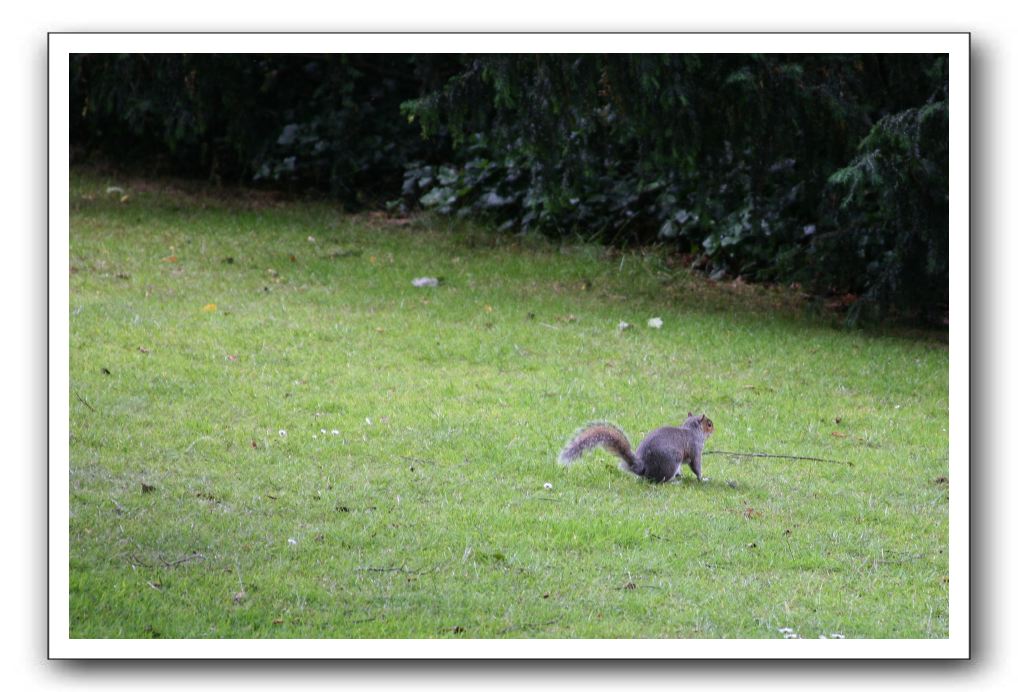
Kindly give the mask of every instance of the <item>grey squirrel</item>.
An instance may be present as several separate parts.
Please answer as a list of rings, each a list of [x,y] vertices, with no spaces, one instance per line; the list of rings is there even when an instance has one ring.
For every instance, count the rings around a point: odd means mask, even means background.
[[[690,412],[681,427],[664,426],[652,431],[643,440],[634,453],[624,432],[618,427],[609,423],[593,423],[583,428],[566,444],[558,458],[560,463],[567,465],[579,458],[585,451],[600,446],[622,459],[621,469],[655,482],[666,482],[681,476],[681,464],[688,464],[698,480],[702,481],[701,460],[704,443],[714,430],[713,422],[705,415],[695,416]]]

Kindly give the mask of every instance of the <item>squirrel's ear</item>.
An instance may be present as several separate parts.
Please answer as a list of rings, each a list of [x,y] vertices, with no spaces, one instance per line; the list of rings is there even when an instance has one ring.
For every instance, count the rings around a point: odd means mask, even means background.
[[[687,414],[687,418],[690,417],[694,416],[690,410]]]
[[[706,417],[706,415],[704,414],[702,414],[699,420],[702,422]]]

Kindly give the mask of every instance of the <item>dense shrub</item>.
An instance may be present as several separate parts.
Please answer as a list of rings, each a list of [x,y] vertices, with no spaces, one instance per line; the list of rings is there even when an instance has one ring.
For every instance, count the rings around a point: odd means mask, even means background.
[[[487,218],[503,230],[595,239],[616,244],[663,242],[691,255],[713,276],[802,283],[818,295],[857,296],[848,319],[897,315],[937,321],[947,307],[947,57],[935,55],[639,55],[75,55],[71,62],[71,135],[74,151],[158,164],[165,170],[259,184],[326,190],[350,204],[392,200],[391,204]]]
[[[399,112],[401,102],[419,95],[431,76],[419,72],[414,56],[404,55],[111,55],[72,55],[71,66],[71,141],[82,149],[129,161],[157,161],[168,171],[234,181],[326,190],[350,202],[366,195],[388,195],[400,185],[405,161],[446,151],[440,140],[424,141]]]
[[[660,239],[697,254],[712,275],[803,282],[819,293],[858,294],[848,319],[887,313],[934,318],[947,304],[947,202],[946,59],[942,56],[766,55],[693,55],[567,56],[474,56],[442,87],[404,105],[405,112],[422,127],[422,134],[448,132],[457,145],[456,158],[444,166],[410,165],[403,194],[441,212],[489,216],[504,228],[627,242]]]
[[[817,279],[842,290],[862,288],[864,300],[856,304],[850,317],[857,318],[861,309],[881,313],[891,307],[901,310],[922,309],[931,322],[946,310],[948,302],[948,216],[947,137],[948,113],[946,103],[941,99],[882,118],[860,144],[858,155],[845,167],[832,174],[828,182],[830,208],[826,217],[830,231],[819,234],[809,248]],[[862,271],[864,284],[853,273]]]

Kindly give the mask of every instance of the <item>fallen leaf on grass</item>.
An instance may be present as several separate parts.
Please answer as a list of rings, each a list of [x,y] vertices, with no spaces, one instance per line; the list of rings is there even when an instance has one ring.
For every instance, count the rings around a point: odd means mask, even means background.
[[[142,346],[139,346],[137,350],[142,354],[146,354],[150,353],[150,349],[146,348]]]
[[[111,375],[111,371],[108,368],[104,367],[101,369],[102,374],[107,375]]]
[[[228,354],[225,356],[226,360],[227,360],[232,362],[237,360],[238,356],[232,354]]]
[[[214,303],[209,303],[200,308],[204,312],[216,312],[218,306]]]
[[[747,507],[743,512],[743,516],[748,519],[760,516],[760,512],[751,507]]]
[[[233,596],[233,600],[234,604],[240,604],[246,597],[246,593],[242,590],[243,591],[236,592]]]
[[[832,430],[831,435],[839,438],[843,438],[847,437],[847,434],[839,431],[833,431]]]
[[[178,259],[176,255],[171,255],[161,259],[162,262],[175,263],[179,260]]]

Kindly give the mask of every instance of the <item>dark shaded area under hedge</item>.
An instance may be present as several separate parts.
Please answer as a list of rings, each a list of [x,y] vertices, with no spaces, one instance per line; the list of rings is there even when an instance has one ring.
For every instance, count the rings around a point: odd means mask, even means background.
[[[947,57],[940,55],[282,55],[94,55],[71,56],[71,140],[73,156],[143,164],[152,170],[254,185],[318,190],[335,196],[349,207],[385,204],[488,219],[505,231],[594,239],[617,244],[664,242],[693,257],[694,265],[717,277],[801,283],[816,295],[848,295],[848,320],[902,318],[936,324],[946,317],[948,280]]]

